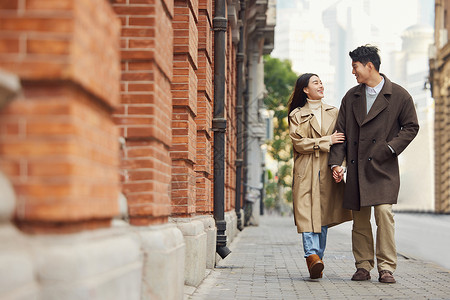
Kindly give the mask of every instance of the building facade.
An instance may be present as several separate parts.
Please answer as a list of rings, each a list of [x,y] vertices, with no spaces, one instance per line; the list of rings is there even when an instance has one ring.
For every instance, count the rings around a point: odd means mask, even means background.
[[[206,268],[214,268],[216,260],[229,254],[227,247],[245,222],[243,213],[248,166],[245,143],[249,126],[247,116],[254,117],[260,108],[248,105],[249,96],[260,93],[263,76],[261,67],[253,67],[254,62],[262,62],[261,55],[273,49],[273,25],[269,19],[271,7],[270,1],[206,0],[95,0],[23,1],[0,1],[0,189],[2,193],[0,204],[0,298],[49,299],[183,299],[184,285],[196,286],[204,279]]]
[[[419,133],[412,142],[399,157],[401,184],[397,203],[395,210],[402,211],[434,212],[435,203],[434,196],[434,103],[427,82],[429,71],[429,48],[434,39],[434,31],[431,25],[420,23],[407,28],[402,34],[402,50],[392,54],[393,60],[389,63],[393,72],[387,75],[392,81],[401,85],[410,93],[414,101],[420,127]],[[421,178],[420,182],[416,178]]]
[[[332,36],[329,29],[325,27],[322,21],[322,13],[324,9],[330,5],[330,1],[322,1],[318,2],[309,0],[293,1],[282,0],[278,3],[279,7],[277,11],[279,21],[276,27],[275,46],[272,56],[281,59],[287,59],[291,61],[292,65],[292,70],[298,74],[310,72],[318,74],[324,83],[325,89],[325,96],[324,101],[334,106],[339,106],[340,99],[337,99],[335,84],[335,76],[336,70],[331,59],[333,53],[330,46]]]
[[[435,153],[435,211],[439,213],[450,213],[450,167],[449,163],[450,155],[449,153],[450,139],[450,49],[449,37],[450,31],[450,0],[435,0],[435,44],[430,50],[430,80],[432,95],[435,101],[435,129],[434,133]]]

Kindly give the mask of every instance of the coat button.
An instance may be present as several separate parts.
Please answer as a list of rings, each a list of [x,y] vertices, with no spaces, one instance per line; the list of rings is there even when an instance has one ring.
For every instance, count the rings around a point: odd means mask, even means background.
[[[373,138],[372,143],[376,143],[376,140],[374,139]]]
[[[353,160],[351,160],[351,164],[354,164],[356,162]]]
[[[368,161],[371,161],[372,159],[372,157],[370,157],[369,156]]]

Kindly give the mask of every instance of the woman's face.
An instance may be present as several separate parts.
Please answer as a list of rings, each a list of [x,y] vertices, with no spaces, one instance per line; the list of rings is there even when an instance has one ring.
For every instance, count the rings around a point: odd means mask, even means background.
[[[319,77],[315,75],[313,75],[309,80],[308,86],[304,88],[304,91],[309,99],[314,100],[321,100],[324,96],[324,88],[322,83]]]

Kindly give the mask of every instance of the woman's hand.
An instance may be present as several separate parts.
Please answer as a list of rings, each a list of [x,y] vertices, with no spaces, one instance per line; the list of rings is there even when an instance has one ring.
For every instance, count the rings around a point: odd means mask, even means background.
[[[332,174],[335,181],[337,183],[341,182],[344,176],[344,172],[345,172],[344,168],[340,166],[336,166],[331,170],[333,170]]]
[[[336,131],[331,135],[331,141],[332,145],[335,144],[339,143],[343,143],[345,141],[345,137],[344,134]]]

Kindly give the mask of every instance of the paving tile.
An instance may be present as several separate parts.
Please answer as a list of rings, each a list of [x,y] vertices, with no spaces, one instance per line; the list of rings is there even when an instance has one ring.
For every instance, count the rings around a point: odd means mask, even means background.
[[[450,299],[450,271],[432,263],[414,259],[409,259],[399,254],[397,270],[395,274],[397,284],[383,284],[378,282],[378,275],[375,269],[371,271],[372,280],[364,282],[355,282],[350,280],[355,269],[351,246],[350,232],[346,233],[342,231],[330,229],[328,235],[327,248],[325,252],[324,262],[325,266],[323,279],[310,280],[303,253],[300,237],[290,217],[263,216],[259,226],[245,228],[234,240],[229,247],[232,252],[229,256],[219,262],[215,269],[211,272],[193,293],[190,289],[184,299],[218,299],[222,300],[235,299],[334,299],[408,299]]]

